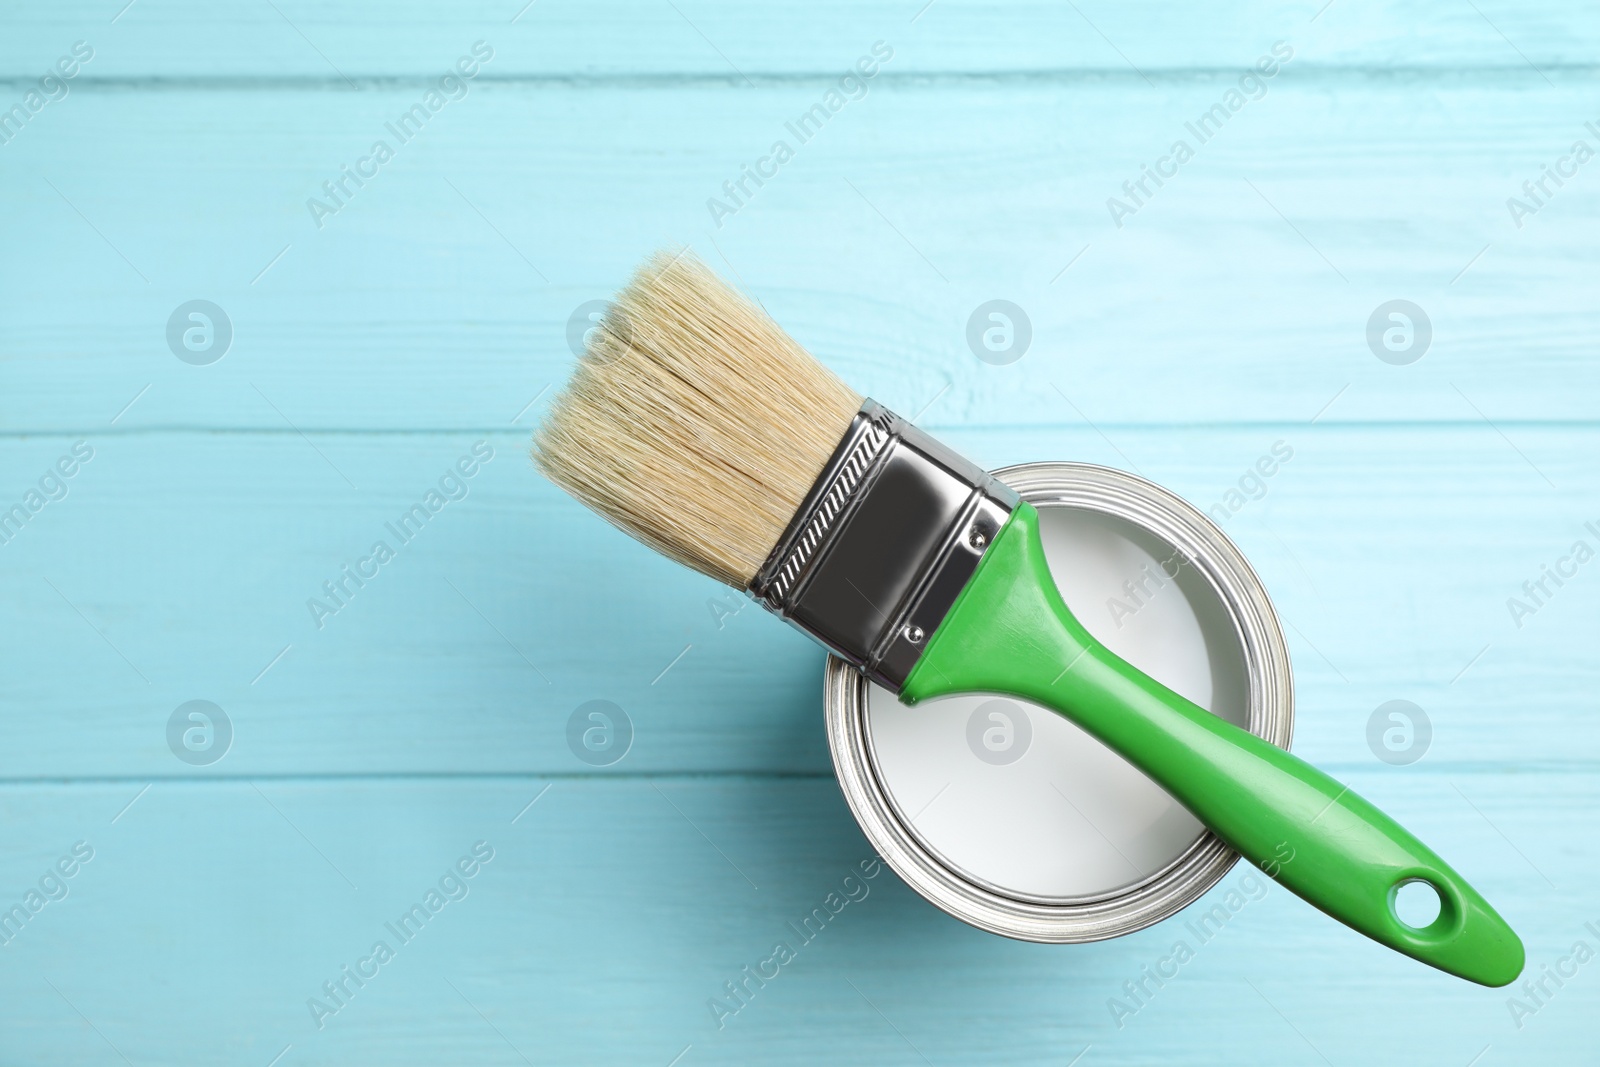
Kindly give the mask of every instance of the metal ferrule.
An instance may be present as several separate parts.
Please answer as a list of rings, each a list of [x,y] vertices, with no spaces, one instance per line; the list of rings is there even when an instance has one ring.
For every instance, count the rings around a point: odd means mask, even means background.
[[[748,590],[756,600],[815,638],[873,680],[898,692],[1020,498],[1014,491],[924,432],[870,399],[865,401],[824,469]]]

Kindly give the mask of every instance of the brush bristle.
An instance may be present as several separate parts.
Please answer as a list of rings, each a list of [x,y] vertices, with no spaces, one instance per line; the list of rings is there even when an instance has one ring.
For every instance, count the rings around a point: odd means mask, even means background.
[[[776,325],[760,307],[731,288],[692,254],[660,252],[643,264],[603,318],[567,386],[534,437],[533,458],[539,469],[556,484],[629,534],[679,562],[737,588],[753,580],[850,425],[863,400]]]

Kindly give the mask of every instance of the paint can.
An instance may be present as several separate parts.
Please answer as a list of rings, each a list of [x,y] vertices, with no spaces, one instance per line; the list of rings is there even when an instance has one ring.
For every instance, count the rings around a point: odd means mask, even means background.
[[[949,914],[981,929],[1031,942],[1068,943],[1100,940],[1140,930],[1178,912],[1217,883],[1239,858],[1167,794],[1108,748],[1060,716],[1026,702],[982,694],[940,698],[910,708],[832,656],[824,677],[827,730],[837,777],[847,802],[874,849],[913,889]],[[1067,605],[1092,634],[1119,655],[1191,700],[1286,750],[1292,733],[1293,686],[1287,647],[1269,596],[1241,553],[1210,519],[1168,490],[1126,472],[1080,463],[1044,462],[1013,466],[993,472],[1038,509],[1047,558]]]

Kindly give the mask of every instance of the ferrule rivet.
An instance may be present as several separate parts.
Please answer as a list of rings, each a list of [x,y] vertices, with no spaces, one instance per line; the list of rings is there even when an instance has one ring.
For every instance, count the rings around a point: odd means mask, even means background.
[[[903,635],[907,640],[913,644],[920,644],[924,639],[926,635],[922,628],[913,624],[906,626],[903,630]]]
[[[975,527],[970,531],[969,542],[974,549],[981,551],[986,548],[988,541],[988,537],[984,531],[979,527]]]

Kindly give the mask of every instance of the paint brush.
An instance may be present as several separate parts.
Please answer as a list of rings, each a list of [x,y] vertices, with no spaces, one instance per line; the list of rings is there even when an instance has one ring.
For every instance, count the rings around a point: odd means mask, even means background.
[[[1288,753],[1202,709],[1129,665],[1095,640],[1067,608],[1049,573],[1033,508],[984,470],[839,380],[752,303],[686,251],[646,261],[608,310],[569,382],[534,437],[533,460],[551,480],[617,526],[668,557],[745,592],[909,703],[957,693],[997,693],[1033,702],[1065,716],[1139,768],[1235,850],[1303,899],[1364,935],[1441,970],[1493,987],[1514,981],[1525,962],[1520,939],[1479,893],[1422,842],[1347,787]],[[1439,898],[1439,917],[1420,929],[1403,922],[1394,909],[1398,890],[1412,881],[1430,885]]]

